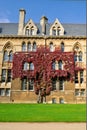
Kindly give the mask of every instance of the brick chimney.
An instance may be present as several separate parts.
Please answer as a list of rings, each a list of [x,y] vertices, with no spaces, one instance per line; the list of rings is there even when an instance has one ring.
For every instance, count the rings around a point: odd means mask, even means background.
[[[23,35],[23,30],[25,22],[25,17],[26,11],[24,9],[20,9],[19,12],[19,20],[18,31],[18,35]]]

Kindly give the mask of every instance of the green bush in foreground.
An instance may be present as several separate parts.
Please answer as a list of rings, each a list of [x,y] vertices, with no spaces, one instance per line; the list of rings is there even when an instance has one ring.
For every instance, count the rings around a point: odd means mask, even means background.
[[[86,120],[86,105],[84,104],[0,104],[0,122],[85,122]]]

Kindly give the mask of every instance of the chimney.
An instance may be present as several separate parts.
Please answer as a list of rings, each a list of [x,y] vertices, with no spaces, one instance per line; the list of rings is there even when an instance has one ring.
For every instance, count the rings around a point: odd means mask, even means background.
[[[40,24],[42,28],[42,35],[45,35],[46,33],[46,25],[48,22],[48,20],[46,16],[42,16],[40,20]]]
[[[19,12],[19,20],[18,31],[18,35],[22,35],[23,34],[23,30],[25,22],[25,17],[26,11],[24,9],[20,9]]]

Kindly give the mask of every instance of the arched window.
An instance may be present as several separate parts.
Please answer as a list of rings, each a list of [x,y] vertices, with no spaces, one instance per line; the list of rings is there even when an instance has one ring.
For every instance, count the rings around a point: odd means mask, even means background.
[[[61,43],[61,51],[64,52],[64,43]]]
[[[82,61],[82,52],[80,50],[79,55],[79,61]]]
[[[34,70],[34,65],[31,61],[31,63],[29,63],[29,70]]]
[[[34,42],[33,45],[33,51],[36,51],[37,47],[36,46],[36,42]]]
[[[56,33],[56,29],[52,29],[52,35],[54,35],[55,37]]]
[[[78,56],[76,52],[74,55],[74,60],[75,62],[78,61]]]
[[[9,56],[9,61],[11,61],[12,63],[13,57],[13,53],[14,52],[10,51]]]
[[[1,79],[2,77],[2,82],[5,82],[6,80],[6,69],[3,69],[2,72],[2,76]]]
[[[74,61],[77,62],[81,62],[82,60],[82,53],[81,49],[82,51],[80,44],[77,43],[74,48],[74,53],[75,51],[74,57]]]
[[[50,52],[53,52],[54,50],[54,48],[53,43],[50,43]]]
[[[8,52],[6,50],[4,53],[3,61],[8,61],[9,60],[8,56]]]
[[[60,104],[64,104],[64,99],[62,98],[59,99]]]
[[[34,28],[31,28],[31,35],[34,35]]]
[[[28,27],[26,27],[25,35],[26,33],[27,37],[30,33],[30,31]]]
[[[26,42],[22,43],[22,51],[26,51],[26,43],[24,43]]]
[[[32,46],[30,42],[29,41],[27,48],[28,51],[32,51]]]
[[[25,62],[24,65],[23,69],[25,70],[29,70],[29,63]]]
[[[53,61],[52,64],[52,69],[55,70],[55,61]]]
[[[58,67],[60,71],[61,70],[63,69],[63,65],[61,59],[58,63]]]

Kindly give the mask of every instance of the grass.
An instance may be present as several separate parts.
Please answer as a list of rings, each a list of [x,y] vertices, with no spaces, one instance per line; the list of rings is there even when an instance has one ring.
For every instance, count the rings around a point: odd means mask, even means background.
[[[84,104],[0,104],[0,122],[85,122],[86,120],[86,105]]]

